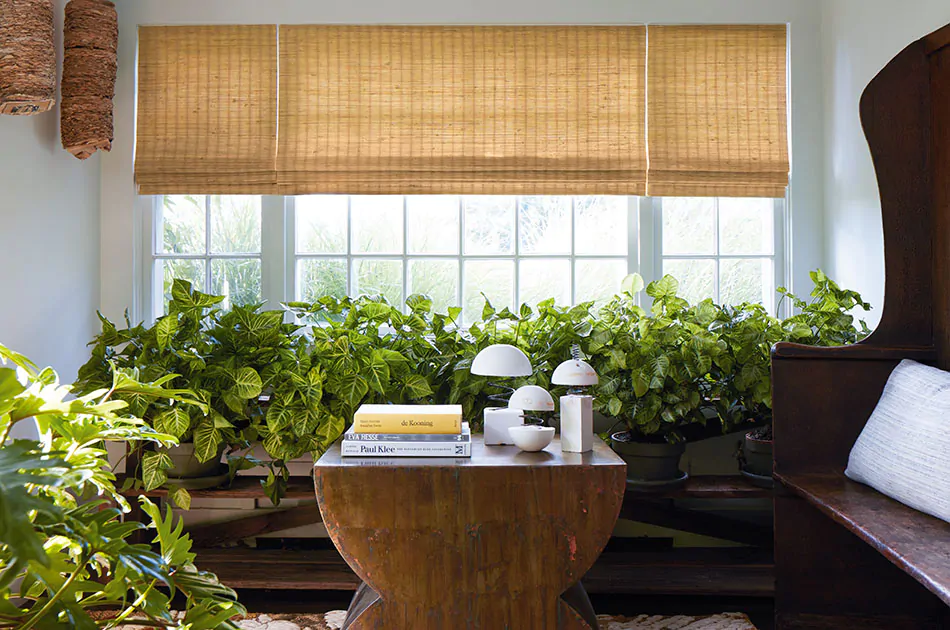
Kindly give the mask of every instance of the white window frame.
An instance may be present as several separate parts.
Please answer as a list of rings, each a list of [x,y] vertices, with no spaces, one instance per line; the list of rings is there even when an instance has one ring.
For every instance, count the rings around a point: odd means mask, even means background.
[[[788,286],[789,268],[786,252],[786,236],[788,232],[787,215],[787,198],[774,198],[773,203],[773,254],[723,254],[719,249],[719,228],[720,212],[717,205],[715,227],[717,248],[715,254],[663,254],[663,240],[662,197],[644,198],[645,203],[641,207],[641,217],[648,216],[647,222],[653,234],[650,244],[651,269],[648,274],[640,273],[646,278],[656,279],[662,276],[663,264],[664,259],[675,260],[712,260],[716,262],[716,273],[714,279],[716,298],[719,294],[720,265],[723,260],[754,260],[771,259],[773,271],[773,289]],[[782,313],[772,313],[785,316],[787,305],[782,304]],[[780,300],[774,297],[774,303],[777,308]]]
[[[515,220],[515,253],[506,255],[479,255],[467,256],[463,254],[464,216],[460,203],[460,247],[458,255],[408,255],[408,235],[404,235],[404,245],[402,254],[354,254],[324,255],[296,254],[296,221],[294,196],[262,196],[262,241],[261,245],[262,297],[270,307],[296,299],[297,259],[346,259],[349,266],[348,288],[351,292],[354,285],[353,262],[360,259],[403,261],[403,287],[408,288],[409,259],[458,260],[461,266],[466,260],[513,260],[515,265],[514,296],[519,296],[517,264],[522,260],[553,258],[570,259],[573,291],[576,296],[576,260],[619,259],[623,256],[599,255],[576,255],[573,230],[570,254],[520,254],[519,221]],[[627,272],[641,274],[647,283],[660,278],[663,267],[662,236],[662,198],[640,197],[627,197],[628,233]],[[154,322],[157,302],[161,297],[162,287],[156,281],[155,260],[167,258],[183,259],[248,258],[256,255],[172,255],[159,253],[161,235],[156,229],[162,208],[163,196],[138,196],[137,204],[146,220],[142,222],[140,245],[140,274],[135,306],[146,322]],[[774,252],[772,256],[756,255],[747,258],[772,258],[774,262],[775,287],[788,286],[791,262],[788,255],[789,222],[788,197],[774,201]],[[721,256],[683,256],[690,259],[709,258],[744,258],[740,255]],[[460,276],[457,297],[461,300],[464,295],[463,278]],[[570,215],[573,229],[575,215],[573,206]],[[404,209],[404,229],[409,225]],[[641,306],[649,307],[648,299]]]

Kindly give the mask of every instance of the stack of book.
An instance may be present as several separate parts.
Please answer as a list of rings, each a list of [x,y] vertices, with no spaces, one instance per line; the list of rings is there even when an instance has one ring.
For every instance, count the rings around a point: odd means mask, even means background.
[[[342,437],[342,455],[346,457],[471,457],[471,435],[468,423],[462,422],[462,410],[460,405],[362,405],[355,414],[353,425]]]

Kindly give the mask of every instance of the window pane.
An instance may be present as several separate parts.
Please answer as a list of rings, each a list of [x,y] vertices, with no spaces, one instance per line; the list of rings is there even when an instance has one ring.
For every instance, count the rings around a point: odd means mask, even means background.
[[[304,259],[297,262],[297,298],[307,302],[314,302],[325,296],[332,296],[338,298],[345,298],[348,292],[347,275],[347,264],[345,259]]]
[[[370,196],[351,196],[352,230],[352,248],[355,253],[403,254],[404,237],[403,212],[403,196]]]
[[[714,255],[716,251],[716,228],[715,224],[716,200],[707,198],[663,198],[662,203],[663,233],[662,254],[667,255]]]
[[[520,254],[528,255],[535,254],[571,254],[571,199],[567,197],[535,196],[520,198],[518,204],[519,235],[520,241]]]
[[[723,303],[736,305],[747,302],[756,303],[762,303],[771,312],[773,308],[774,292],[774,281],[772,261],[768,259],[725,259],[720,262],[720,285],[721,299]]]
[[[464,289],[463,304],[464,309],[463,318],[466,323],[470,323],[480,316],[483,308],[485,299],[483,293],[497,310],[507,307],[512,308],[514,300],[514,263],[510,261],[498,260],[500,261],[465,261],[464,266],[464,272],[463,285]]]
[[[403,265],[402,261],[384,260],[357,260],[355,264],[355,280],[354,295],[382,295],[392,305],[398,306],[403,304],[404,300],[402,293],[403,285]]]
[[[328,254],[347,254],[347,245],[348,197],[344,195],[315,195],[295,198],[297,253]]]
[[[508,196],[473,196],[463,200],[465,229],[464,250],[465,255],[502,255],[514,253],[515,209],[516,198]]]
[[[626,260],[578,260],[576,264],[575,283],[576,281],[575,298],[576,304],[589,301],[605,302],[620,292],[621,283],[628,271]]]
[[[261,196],[211,196],[211,248],[213,253],[259,253],[261,249]]]
[[[626,256],[628,252],[628,199],[624,197],[578,197],[574,199],[575,209],[575,253],[581,255],[613,255]]]
[[[774,249],[774,201],[770,199],[753,199],[725,198],[719,200],[720,240],[720,253],[746,255],[754,254],[771,255]]]
[[[163,277],[163,297],[164,313],[168,313],[167,304],[172,298],[172,287],[174,279],[183,279],[191,282],[194,290],[205,292],[205,260],[160,260],[156,262],[161,266]]]
[[[163,200],[161,228],[162,235],[161,252],[166,253],[189,254],[204,254],[206,249],[205,225],[206,221],[206,198],[202,196],[165,196]]]
[[[433,300],[434,309],[446,314],[448,307],[458,305],[458,279],[459,266],[457,260],[412,260],[409,264],[409,294],[426,294]]]
[[[522,260],[519,265],[519,304],[528,303],[532,308],[540,302],[553,297],[558,305],[567,305],[571,303],[571,270],[570,259],[545,259],[543,260]]]
[[[663,264],[664,270],[664,275],[669,274],[675,277],[679,282],[679,288],[678,295],[686,299],[693,304],[708,298],[715,298],[715,288],[716,262],[711,260],[665,260]]]
[[[257,259],[213,259],[211,263],[211,271],[212,293],[216,295],[222,295],[226,298],[221,307],[228,310],[233,305],[241,305],[256,304],[262,302],[261,281],[261,261]]]
[[[446,195],[444,196],[407,196],[406,201],[408,240],[408,250],[410,254],[434,254],[455,255],[459,254],[459,197]]]

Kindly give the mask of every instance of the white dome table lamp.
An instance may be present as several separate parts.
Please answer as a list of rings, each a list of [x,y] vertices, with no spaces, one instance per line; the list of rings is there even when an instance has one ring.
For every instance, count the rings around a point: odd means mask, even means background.
[[[509,403],[509,409],[519,409],[523,415],[524,426],[517,426],[509,428],[509,434],[511,439],[522,451],[533,452],[544,449],[553,440],[555,429],[546,425],[545,419],[537,415],[531,415],[531,412],[553,412],[555,408],[554,400],[550,393],[542,387],[534,385],[526,385],[516,390],[511,396]]]
[[[475,375],[502,378],[513,378],[530,376],[533,370],[529,358],[517,347],[506,344],[497,344],[488,347],[478,353],[472,364],[471,373]],[[493,445],[512,444],[508,429],[513,426],[524,425],[524,415],[523,410],[504,406],[486,408],[484,412],[484,445]],[[508,397],[515,391],[511,388],[495,383],[489,383],[505,392],[489,396],[489,400],[501,404],[508,404]]]
[[[599,383],[599,379],[593,368],[580,358],[580,348],[575,344],[572,350],[573,358],[559,365],[552,376],[552,384],[569,386],[567,394],[560,399],[561,435],[561,443],[562,451],[567,452],[581,453],[593,450],[593,411],[592,407],[593,397],[586,392],[588,388]]]

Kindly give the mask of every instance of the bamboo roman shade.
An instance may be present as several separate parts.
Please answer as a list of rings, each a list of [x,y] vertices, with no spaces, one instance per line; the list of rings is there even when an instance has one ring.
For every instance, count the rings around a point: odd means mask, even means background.
[[[221,194],[276,193],[277,96],[277,26],[184,26],[180,27],[140,27],[139,34],[138,105],[135,174],[142,194],[174,193]]]
[[[784,197],[789,175],[786,85],[787,28],[780,26],[653,26],[649,27],[648,117],[650,166],[648,194],[656,196]]]
[[[362,26],[358,25],[140,27],[136,177],[141,193],[254,194],[600,194],[672,196],[784,196],[788,171],[786,26]]]
[[[532,27],[282,26],[280,30],[280,132],[278,174],[281,193],[295,193],[644,194],[646,171],[644,98],[645,68],[645,27]]]

